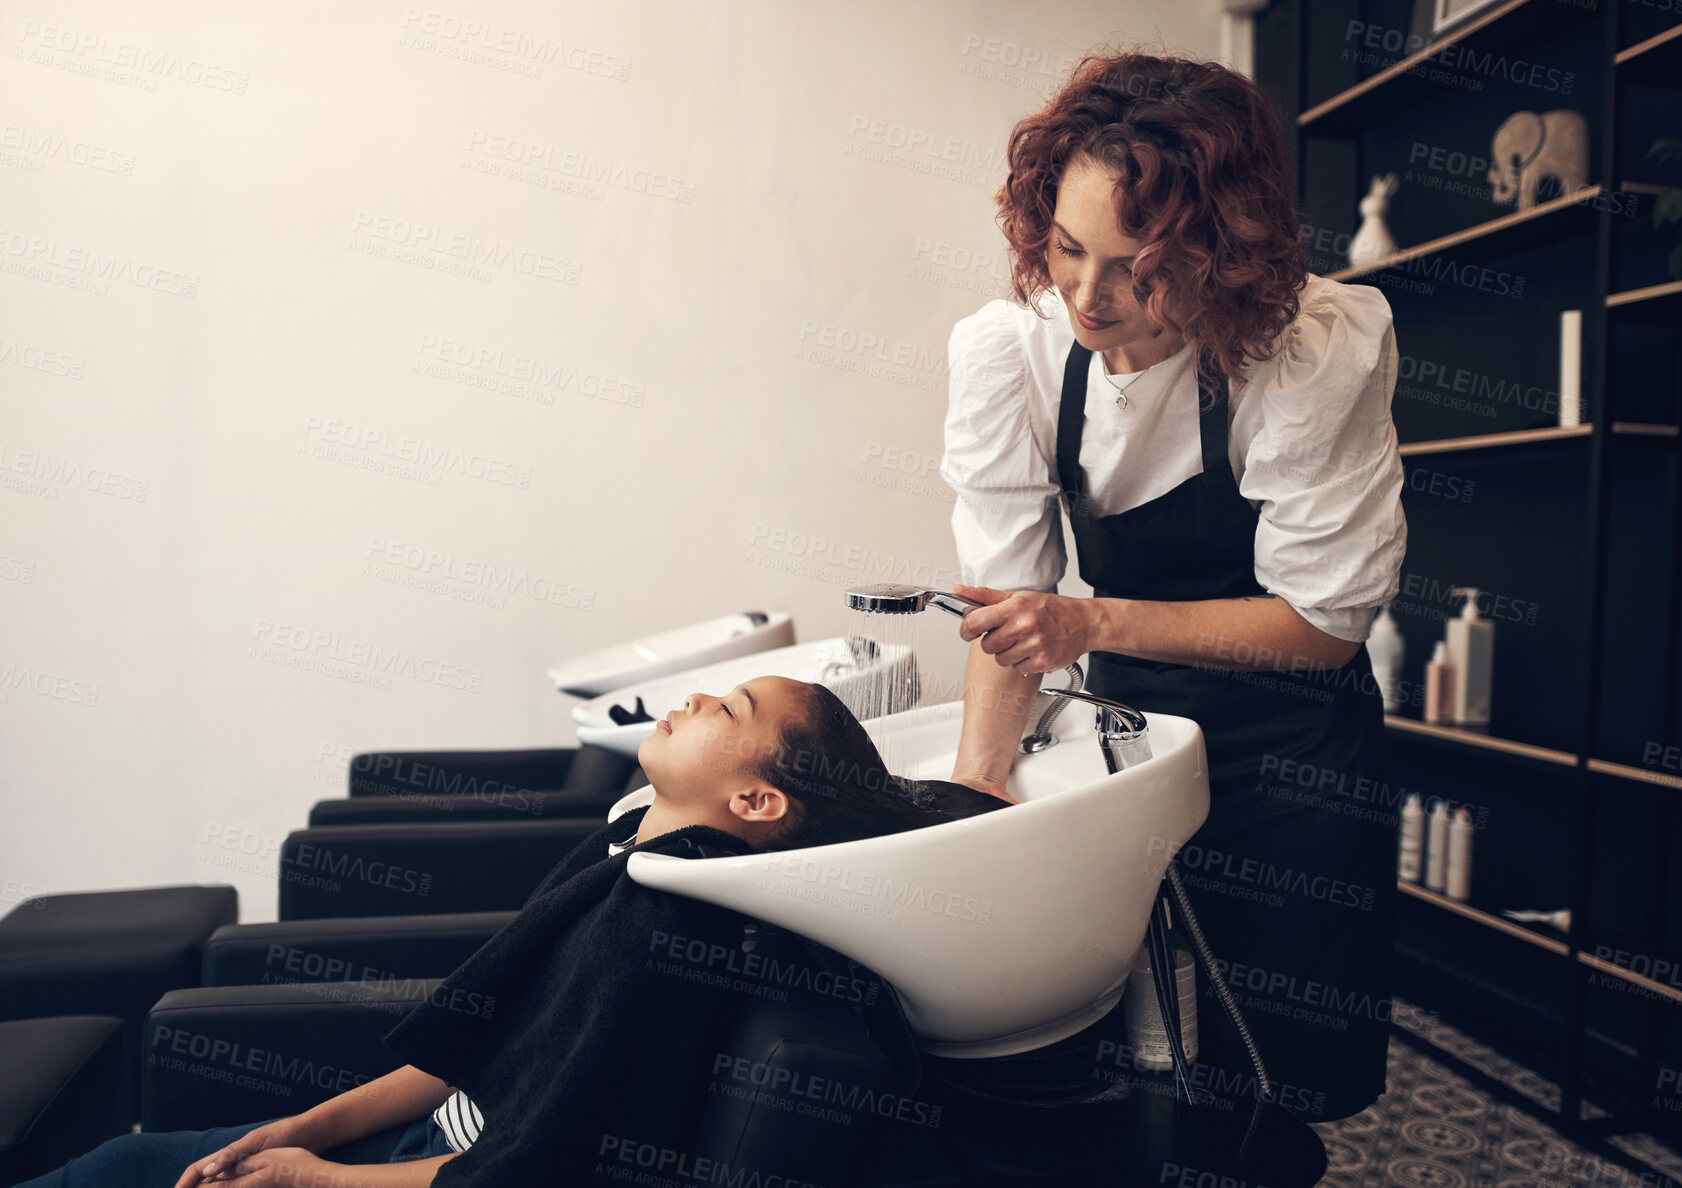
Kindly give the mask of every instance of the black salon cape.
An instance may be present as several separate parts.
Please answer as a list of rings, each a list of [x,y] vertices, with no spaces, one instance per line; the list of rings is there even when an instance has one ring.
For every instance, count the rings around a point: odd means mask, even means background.
[[[592,1169],[609,1163],[603,1142],[662,1146],[697,1158],[715,1153],[689,1149],[727,1024],[753,997],[691,976],[728,972],[722,961],[673,959],[660,935],[713,946],[739,951],[747,917],[729,909],[639,885],[625,872],[630,853],[648,851],[700,858],[699,845],[740,854],[751,848],[734,836],[704,825],[685,827],[608,857],[606,846],[631,836],[647,811],[629,811],[570,851],[529,897],[522,911],[383,1038],[397,1057],[467,1093],[484,1116],[483,1130],[469,1150],[443,1163],[432,1183],[437,1187],[609,1183]],[[854,1007],[870,1037],[893,1063],[892,1091],[909,1094],[921,1079],[917,1052],[895,995],[888,988],[871,1007]],[[839,976],[875,976],[825,947],[802,941],[814,960]]]

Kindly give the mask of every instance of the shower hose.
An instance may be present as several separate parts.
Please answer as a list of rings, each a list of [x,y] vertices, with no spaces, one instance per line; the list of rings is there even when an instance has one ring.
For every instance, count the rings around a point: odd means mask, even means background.
[[[1183,919],[1197,959],[1245,1047],[1256,1076],[1257,1100],[1236,1151],[1248,1154],[1261,1126],[1264,1107],[1273,1102],[1275,1094],[1267,1076],[1257,1047],[1227,987],[1215,967],[1213,957],[1192,910],[1175,866],[1170,860],[1167,876],[1170,890]],[[1154,987],[1172,1057],[1176,1086],[1189,1104],[1199,1104],[1206,1094],[1194,1087],[1181,1035],[1174,957],[1168,938],[1171,925],[1166,898],[1159,896],[1153,909],[1153,917],[1147,932]]]

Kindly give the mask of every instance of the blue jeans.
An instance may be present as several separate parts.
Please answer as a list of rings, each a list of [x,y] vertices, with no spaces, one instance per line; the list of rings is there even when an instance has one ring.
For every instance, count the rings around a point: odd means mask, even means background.
[[[203,1130],[124,1134],[112,1139],[47,1174],[15,1186],[19,1188],[104,1188],[114,1185],[137,1188],[172,1188],[190,1163],[210,1155],[273,1118],[262,1122]],[[452,1152],[443,1133],[429,1114],[319,1153],[331,1162],[350,1164],[386,1163],[431,1157]]]

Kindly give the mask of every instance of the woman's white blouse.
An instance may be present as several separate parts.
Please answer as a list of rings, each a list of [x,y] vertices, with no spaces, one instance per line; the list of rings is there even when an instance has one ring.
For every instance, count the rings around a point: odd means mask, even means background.
[[[1254,574],[1261,587],[1290,603],[1311,625],[1347,641],[1365,641],[1376,609],[1398,592],[1407,528],[1400,502],[1403,474],[1390,408],[1399,366],[1390,307],[1377,287],[1341,284],[1311,273],[1299,299],[1299,317],[1282,333],[1283,346],[1272,359],[1250,363],[1229,402],[1229,456],[1240,493],[1258,510]],[[1039,298],[1047,316],[998,298],[956,323],[949,340],[950,389],[941,474],[958,496],[951,520],[964,582],[1001,589],[1054,590],[1067,568],[1055,458],[1062,373],[1074,333],[1056,290]],[[1202,470],[1193,352],[1186,347],[1150,369],[1112,376],[1127,389],[1128,407],[1119,409],[1100,354],[1091,355],[1080,460],[1093,515],[1114,515],[1158,498]]]

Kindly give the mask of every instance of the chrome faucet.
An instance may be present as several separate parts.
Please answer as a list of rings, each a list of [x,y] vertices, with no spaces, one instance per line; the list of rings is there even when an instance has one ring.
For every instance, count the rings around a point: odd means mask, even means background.
[[[1077,700],[1096,706],[1095,726],[1108,770],[1112,774],[1150,759],[1152,754],[1145,715],[1134,708],[1114,700],[1084,691],[1077,686],[1065,689],[1051,689],[1041,691],[1058,700],[1043,715],[1035,733],[1024,739],[1019,748],[1022,754],[1035,753],[1057,743],[1057,738],[1049,733],[1049,727],[1066,700]]]
[[[1041,690],[1054,699],[1042,714],[1033,732],[1019,742],[1019,754],[1036,754],[1060,741],[1050,730],[1069,698],[1097,706],[1096,726],[1107,767],[1112,774],[1151,758],[1146,718],[1140,711],[1114,700],[1083,691],[1084,673],[1077,662],[1065,667],[1070,680],[1068,688]],[[931,604],[961,618],[969,608],[985,605],[951,592],[906,585],[887,583],[864,586],[846,591],[846,602],[851,609],[875,613],[900,614],[920,612]]]
[[[860,635],[848,635],[844,640],[849,655],[844,659],[839,657],[827,659],[821,667],[817,675],[818,683],[852,674],[855,670],[867,667],[880,658],[881,650],[876,641]]]

